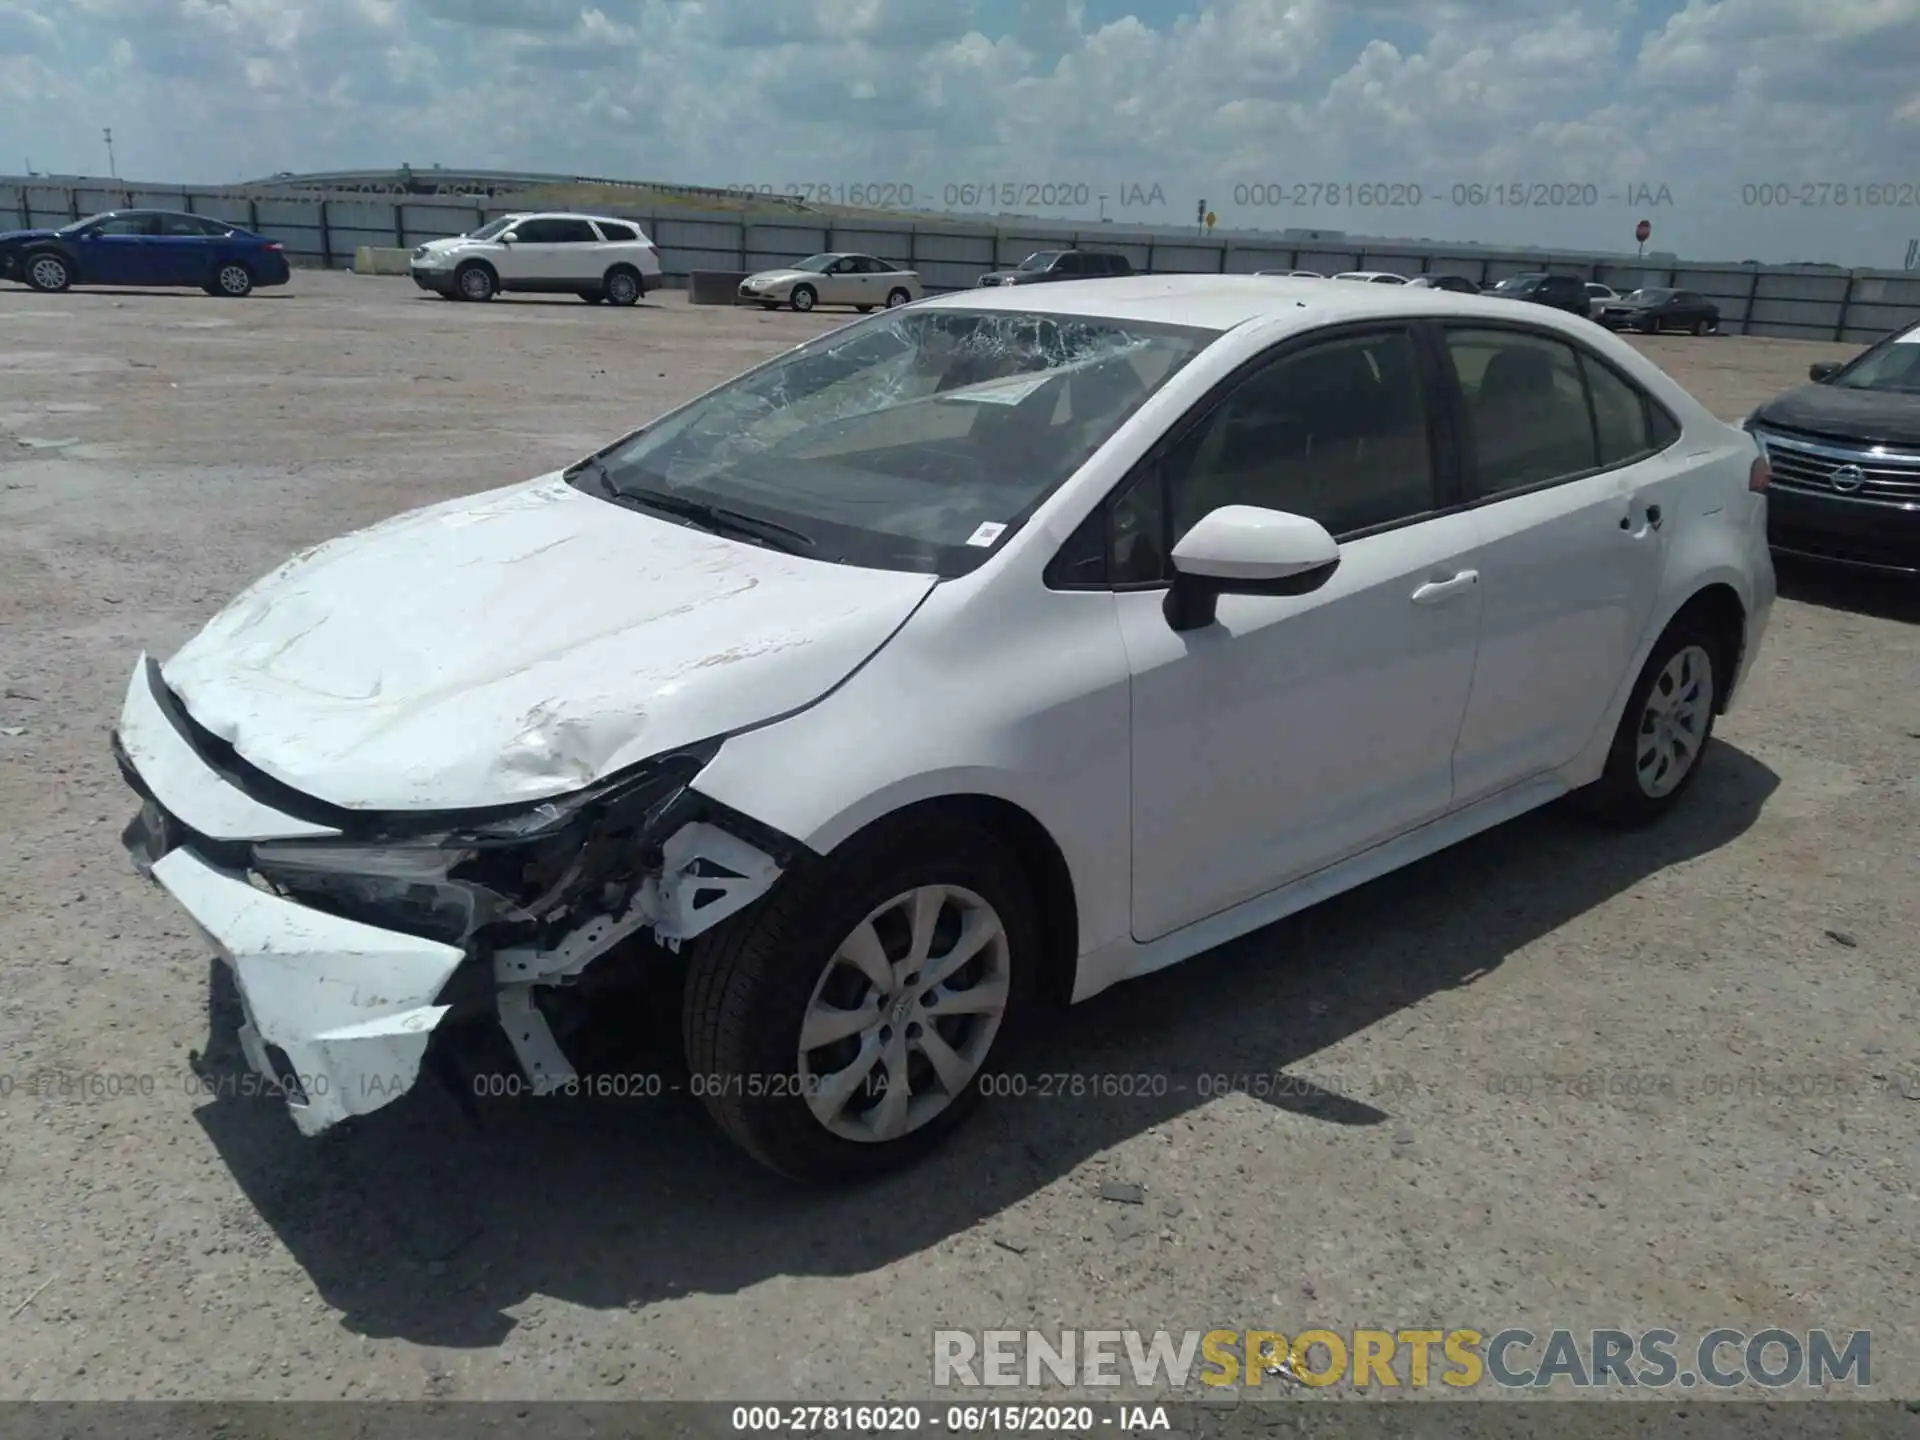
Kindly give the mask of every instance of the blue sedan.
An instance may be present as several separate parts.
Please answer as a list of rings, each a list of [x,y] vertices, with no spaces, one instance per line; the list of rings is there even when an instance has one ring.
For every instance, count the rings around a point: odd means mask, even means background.
[[[0,277],[55,294],[76,285],[109,285],[138,287],[197,286],[216,296],[245,296],[258,286],[281,286],[289,281],[289,266],[281,244],[213,217],[154,210],[119,210],[96,215],[55,230],[28,230],[0,234]]]

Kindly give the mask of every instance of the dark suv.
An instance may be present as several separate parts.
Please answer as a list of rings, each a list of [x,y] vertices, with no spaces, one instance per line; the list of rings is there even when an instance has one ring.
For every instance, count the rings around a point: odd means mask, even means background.
[[[1114,253],[1077,250],[1039,251],[1029,256],[1015,269],[988,273],[980,278],[978,285],[982,287],[1129,275],[1135,273],[1130,263],[1124,256]]]
[[[1590,299],[1583,279],[1571,276],[1535,273],[1515,276],[1503,280],[1487,293],[1502,298],[1521,300],[1556,308],[1585,317],[1591,317]]]

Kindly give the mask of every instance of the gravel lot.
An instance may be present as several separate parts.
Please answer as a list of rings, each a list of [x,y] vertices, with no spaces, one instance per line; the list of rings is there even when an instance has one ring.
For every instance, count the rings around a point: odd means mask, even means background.
[[[194,1093],[188,1052],[232,1064],[230,1021],[210,995],[209,954],[165,895],[137,879],[117,843],[132,808],[106,746],[136,651],[170,652],[239,588],[296,549],[410,507],[543,472],[841,316],[690,310],[672,293],[628,311],[528,299],[445,305],[398,281],[301,272],[290,289],[226,303],[193,292],[0,295],[0,1194],[0,1395],[23,1398],[888,1397],[929,1392],[931,1327],[1455,1327],[1871,1328],[1877,1393],[1920,1395],[1920,1013],[1914,823],[1920,812],[1920,600],[1897,588],[1787,571],[1766,651],[1689,804],[1654,832],[1614,837],[1538,814],[1172,971],[1116,990],[1069,1015],[1045,1069],[1165,1078],[1161,1096],[1002,1100],[921,1169],[853,1193],[799,1193],[735,1154],[691,1101],[484,1101],[479,1129],[424,1091],[350,1132],[303,1142],[274,1100]],[[1713,338],[1638,342],[1729,420],[1844,347]],[[1283,1071],[1331,1092],[1215,1095],[1203,1076]],[[1101,1200],[1103,1180],[1143,1185],[1144,1205]],[[1597,1076],[1601,1093],[1571,1093],[1551,1077]]]

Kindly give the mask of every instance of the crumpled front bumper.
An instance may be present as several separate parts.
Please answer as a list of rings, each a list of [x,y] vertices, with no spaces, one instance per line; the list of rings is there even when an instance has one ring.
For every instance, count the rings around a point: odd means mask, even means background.
[[[573,913],[545,948],[454,944],[359,921],[296,901],[255,882],[255,842],[341,839],[344,835],[298,796],[239,782],[235,770],[191,724],[144,653],[136,662],[114,739],[115,760],[144,805],[123,838],[135,865],[183,908],[233,974],[245,1019],[238,1037],[250,1068],[284,1094],[297,1127],[309,1136],[390,1103],[417,1084],[435,1028],[457,1007],[446,1000],[467,988],[454,977],[486,969],[496,1014],[534,1094],[566,1086],[575,1076],[534,999],[535,989],[569,985],[594,961],[641,928],[674,947],[759,899],[783,870],[771,854],[704,820],[677,821],[661,839],[657,869],[635,877],[627,904],[613,913]]]
[[[239,1039],[251,1069],[279,1086],[301,1131],[310,1135],[390,1102],[416,1083],[430,1035],[448,1008],[434,1003],[465,955],[455,946],[357,923],[288,901],[250,883],[235,852],[254,840],[323,837],[339,832],[279,811],[208,766],[165,712],[143,654],[134,669],[116,736],[116,758],[146,804],[124,837],[136,866],[177,901],[232,971],[245,1015]]]
[[[413,1087],[419,1076],[431,1032],[450,1008],[433,1003],[465,956],[456,947],[336,918],[266,893],[181,846],[152,864],[151,876],[182,906],[234,973],[245,1019],[238,1036],[250,1068],[279,1085],[299,1130],[313,1135],[351,1116],[378,1109]]]

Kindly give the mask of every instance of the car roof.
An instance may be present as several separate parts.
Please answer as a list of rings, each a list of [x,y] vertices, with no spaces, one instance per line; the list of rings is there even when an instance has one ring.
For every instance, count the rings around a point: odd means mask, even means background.
[[[1277,276],[1164,274],[1065,281],[1046,286],[972,289],[945,293],[922,301],[917,308],[1012,311],[1186,326],[1224,332],[1248,323],[1290,317],[1303,329],[1350,320],[1420,315],[1515,318],[1510,302],[1429,287],[1397,286],[1330,287],[1317,280]],[[1528,322],[1557,327],[1557,317],[1546,311]]]

